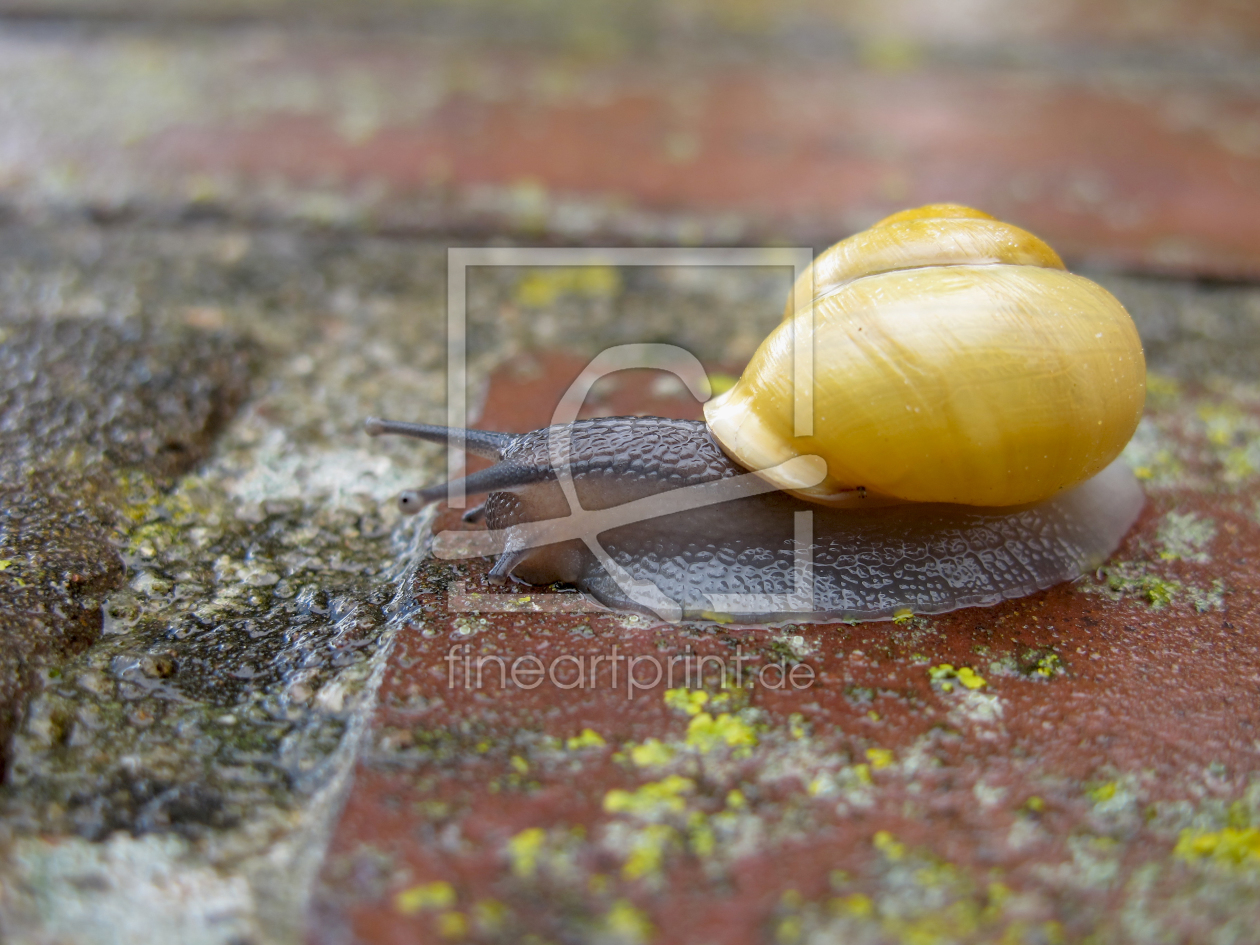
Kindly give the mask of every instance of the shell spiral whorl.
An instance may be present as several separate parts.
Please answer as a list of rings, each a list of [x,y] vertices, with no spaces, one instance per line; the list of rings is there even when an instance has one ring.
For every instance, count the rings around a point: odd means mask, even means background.
[[[705,406],[707,424],[724,449],[744,467],[760,471],[796,455],[817,454],[828,462],[828,479],[809,490],[780,485],[811,501],[836,505],[861,486],[867,495],[900,501],[1006,506],[1045,500],[1094,476],[1118,455],[1137,427],[1145,395],[1145,363],[1135,326],[1122,305],[1101,286],[1065,271],[1056,253],[1037,237],[967,207],[936,205],[894,215],[825,252],[801,279],[813,281],[813,305],[790,314],[760,346],[737,385]],[[812,329],[814,356],[814,436],[793,437],[791,360],[795,333]]]

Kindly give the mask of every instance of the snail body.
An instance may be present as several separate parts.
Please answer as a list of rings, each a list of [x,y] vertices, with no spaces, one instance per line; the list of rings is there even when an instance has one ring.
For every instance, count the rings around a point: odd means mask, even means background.
[[[889,618],[899,611],[936,613],[1023,596],[1094,569],[1114,550],[1141,510],[1142,490],[1116,457],[1135,429],[1144,398],[1144,361],[1135,328],[1122,306],[1099,286],[1066,272],[1054,252],[1034,236],[969,209],[945,204],[896,215],[819,256],[793,295],[813,303],[787,312],[731,390],[705,404],[705,423],[654,418],[599,418],[513,436],[370,419],[368,433],[400,433],[444,442],[453,436],[496,464],[462,480],[465,493],[489,493],[483,515],[504,548],[489,576],[533,584],[572,583],[611,608],[661,613],[664,600],[675,617],[719,613],[746,622]],[[796,332],[813,331],[813,431],[795,437],[791,361]],[[639,517],[596,519],[587,540],[538,529],[576,514],[641,507]],[[409,512],[447,494],[445,485],[403,494],[400,504]]]

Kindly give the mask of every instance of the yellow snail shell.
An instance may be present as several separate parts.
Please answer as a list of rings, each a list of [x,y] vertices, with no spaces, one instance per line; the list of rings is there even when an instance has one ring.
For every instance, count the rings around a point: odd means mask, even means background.
[[[775,484],[806,499],[825,504],[848,504],[860,493],[870,500],[1010,506],[1045,500],[1096,475],[1116,457],[1135,431],[1145,400],[1145,363],[1136,327],[1118,299],[1090,280],[1068,273],[1053,250],[1035,236],[964,206],[933,205],[897,214],[829,249],[802,278],[814,282],[812,315],[808,304],[785,319],[758,348],[737,385],[705,405],[707,425],[724,450],[743,467],[761,471],[797,456],[818,455],[826,461],[828,473],[822,483],[805,489],[785,478]],[[793,333],[807,330],[813,317],[813,436],[793,436]]]

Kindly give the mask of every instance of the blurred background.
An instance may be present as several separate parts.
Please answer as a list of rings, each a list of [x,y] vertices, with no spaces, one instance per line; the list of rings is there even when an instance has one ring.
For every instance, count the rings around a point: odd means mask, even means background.
[[[1236,0],[541,0],[0,0],[0,203],[22,218],[83,213],[103,223],[130,219],[274,221],[383,233],[497,236],[532,242],[719,245],[782,242],[822,247],[897,208],[942,199],[970,203],[1035,231],[1077,266],[1222,280],[1260,277],[1260,4]]]

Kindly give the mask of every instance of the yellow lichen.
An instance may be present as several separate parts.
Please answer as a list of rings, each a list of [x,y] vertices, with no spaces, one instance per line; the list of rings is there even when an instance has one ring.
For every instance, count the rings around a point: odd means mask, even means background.
[[[793,945],[801,939],[802,931],[801,919],[796,916],[787,916],[780,920],[776,928],[776,940],[779,945]]]
[[[963,666],[957,670],[957,677],[960,683],[968,689],[973,690],[981,688],[987,684],[985,679],[968,667]]]
[[[792,713],[789,718],[789,733],[793,739],[802,739],[807,733],[803,715],[799,713]]]
[[[875,770],[881,770],[890,767],[894,761],[894,754],[891,750],[879,748],[870,748],[866,750],[865,755],[871,766]]]
[[[899,860],[903,858],[906,852],[905,845],[895,839],[888,831],[879,831],[874,835],[872,843],[888,860]]]
[[[708,753],[724,745],[736,749],[735,753],[736,757],[747,756],[758,741],[753,727],[730,713],[721,713],[715,718],[707,712],[701,712],[694,717],[688,725],[687,744],[703,753]]]
[[[1011,889],[1003,883],[996,881],[989,883],[986,891],[988,902],[983,911],[982,918],[988,921],[993,921],[1000,916],[1005,905],[1012,895]]]
[[[676,840],[677,832],[674,828],[663,824],[651,824],[636,833],[634,838],[630,855],[623,867],[622,874],[627,879],[637,879],[653,876],[659,873],[668,847]]]
[[[690,847],[698,856],[703,857],[711,855],[716,846],[716,837],[703,812],[695,811],[690,816],[688,820],[688,830]]]
[[[955,681],[970,690],[978,689],[987,685],[987,681],[972,669],[966,666],[955,669],[951,664],[941,664],[937,666],[928,667],[929,679],[945,692],[953,692]]]
[[[492,935],[501,930],[505,923],[508,913],[507,907],[502,903],[494,899],[484,899],[476,902],[472,908],[474,922],[478,931],[484,934]]]
[[[744,794],[738,789],[731,789],[726,796],[726,806],[733,809],[738,809],[746,806],[746,799]]]
[[[922,886],[926,888],[938,888],[955,885],[959,878],[959,871],[954,865],[947,862],[933,861],[921,867],[915,871],[915,879]]]
[[[843,897],[832,898],[830,905],[833,912],[852,916],[858,918],[870,918],[874,913],[874,904],[870,898],[862,894],[858,893]]]
[[[939,684],[941,689],[946,692],[951,692],[953,689],[953,684],[948,680],[956,674],[953,666],[949,664],[941,664],[937,666],[930,667],[928,671],[930,680]]]
[[[674,757],[674,749],[654,738],[650,738],[641,745],[629,747],[629,755],[632,762],[639,767],[661,766],[666,764]]]
[[[1175,856],[1186,861],[1207,860],[1230,865],[1239,865],[1260,863],[1260,829],[1254,827],[1242,828],[1227,827],[1219,831],[1209,832],[1186,829],[1181,832],[1174,851]]]
[[[529,764],[524,758],[518,755],[513,755],[510,759],[510,765],[516,772],[523,775],[529,772]]]
[[[1040,658],[1031,671],[1031,674],[1040,676],[1044,678],[1049,678],[1057,674],[1065,672],[1061,660],[1057,654],[1051,653]]]
[[[411,916],[428,909],[446,909],[455,904],[456,896],[454,888],[449,882],[438,881],[430,883],[417,885],[397,893],[394,897],[394,904],[396,911],[403,915]]]
[[[628,900],[620,899],[613,903],[604,920],[605,929],[610,935],[632,945],[645,942],[651,939],[654,933],[653,925],[644,913],[633,906]]]
[[[459,912],[446,912],[439,915],[437,919],[437,929],[440,936],[444,938],[453,939],[463,938],[467,935],[469,926],[466,916]]]
[[[664,695],[664,701],[668,707],[682,712],[689,716],[694,716],[701,712],[710,697],[706,691],[683,688],[668,689]]]
[[[646,783],[633,792],[617,789],[609,790],[604,797],[603,808],[607,813],[627,813],[642,819],[655,819],[667,814],[678,814],[683,812],[685,805],[682,795],[689,793],[694,789],[694,783],[691,779],[676,775],[671,775],[659,781]]]
[[[1109,781],[1096,786],[1092,788],[1087,792],[1090,799],[1096,803],[1107,801],[1113,798],[1116,794],[1118,787],[1117,783],[1113,781]]]
[[[562,297],[568,295],[590,298],[612,297],[621,290],[621,275],[615,267],[601,265],[541,268],[526,271],[516,287],[516,300],[520,305],[532,308],[548,308]]]
[[[537,870],[539,857],[546,840],[546,834],[543,829],[535,827],[520,832],[509,840],[507,849],[513,872],[517,876],[525,879],[532,878]]]
[[[912,619],[914,615],[913,611],[907,608],[903,608],[896,611],[893,616],[893,622],[898,625],[903,625]]]
[[[586,748],[596,748],[605,746],[606,742],[600,735],[590,728],[584,728],[579,735],[570,737],[565,742],[567,750],[578,750]]]

